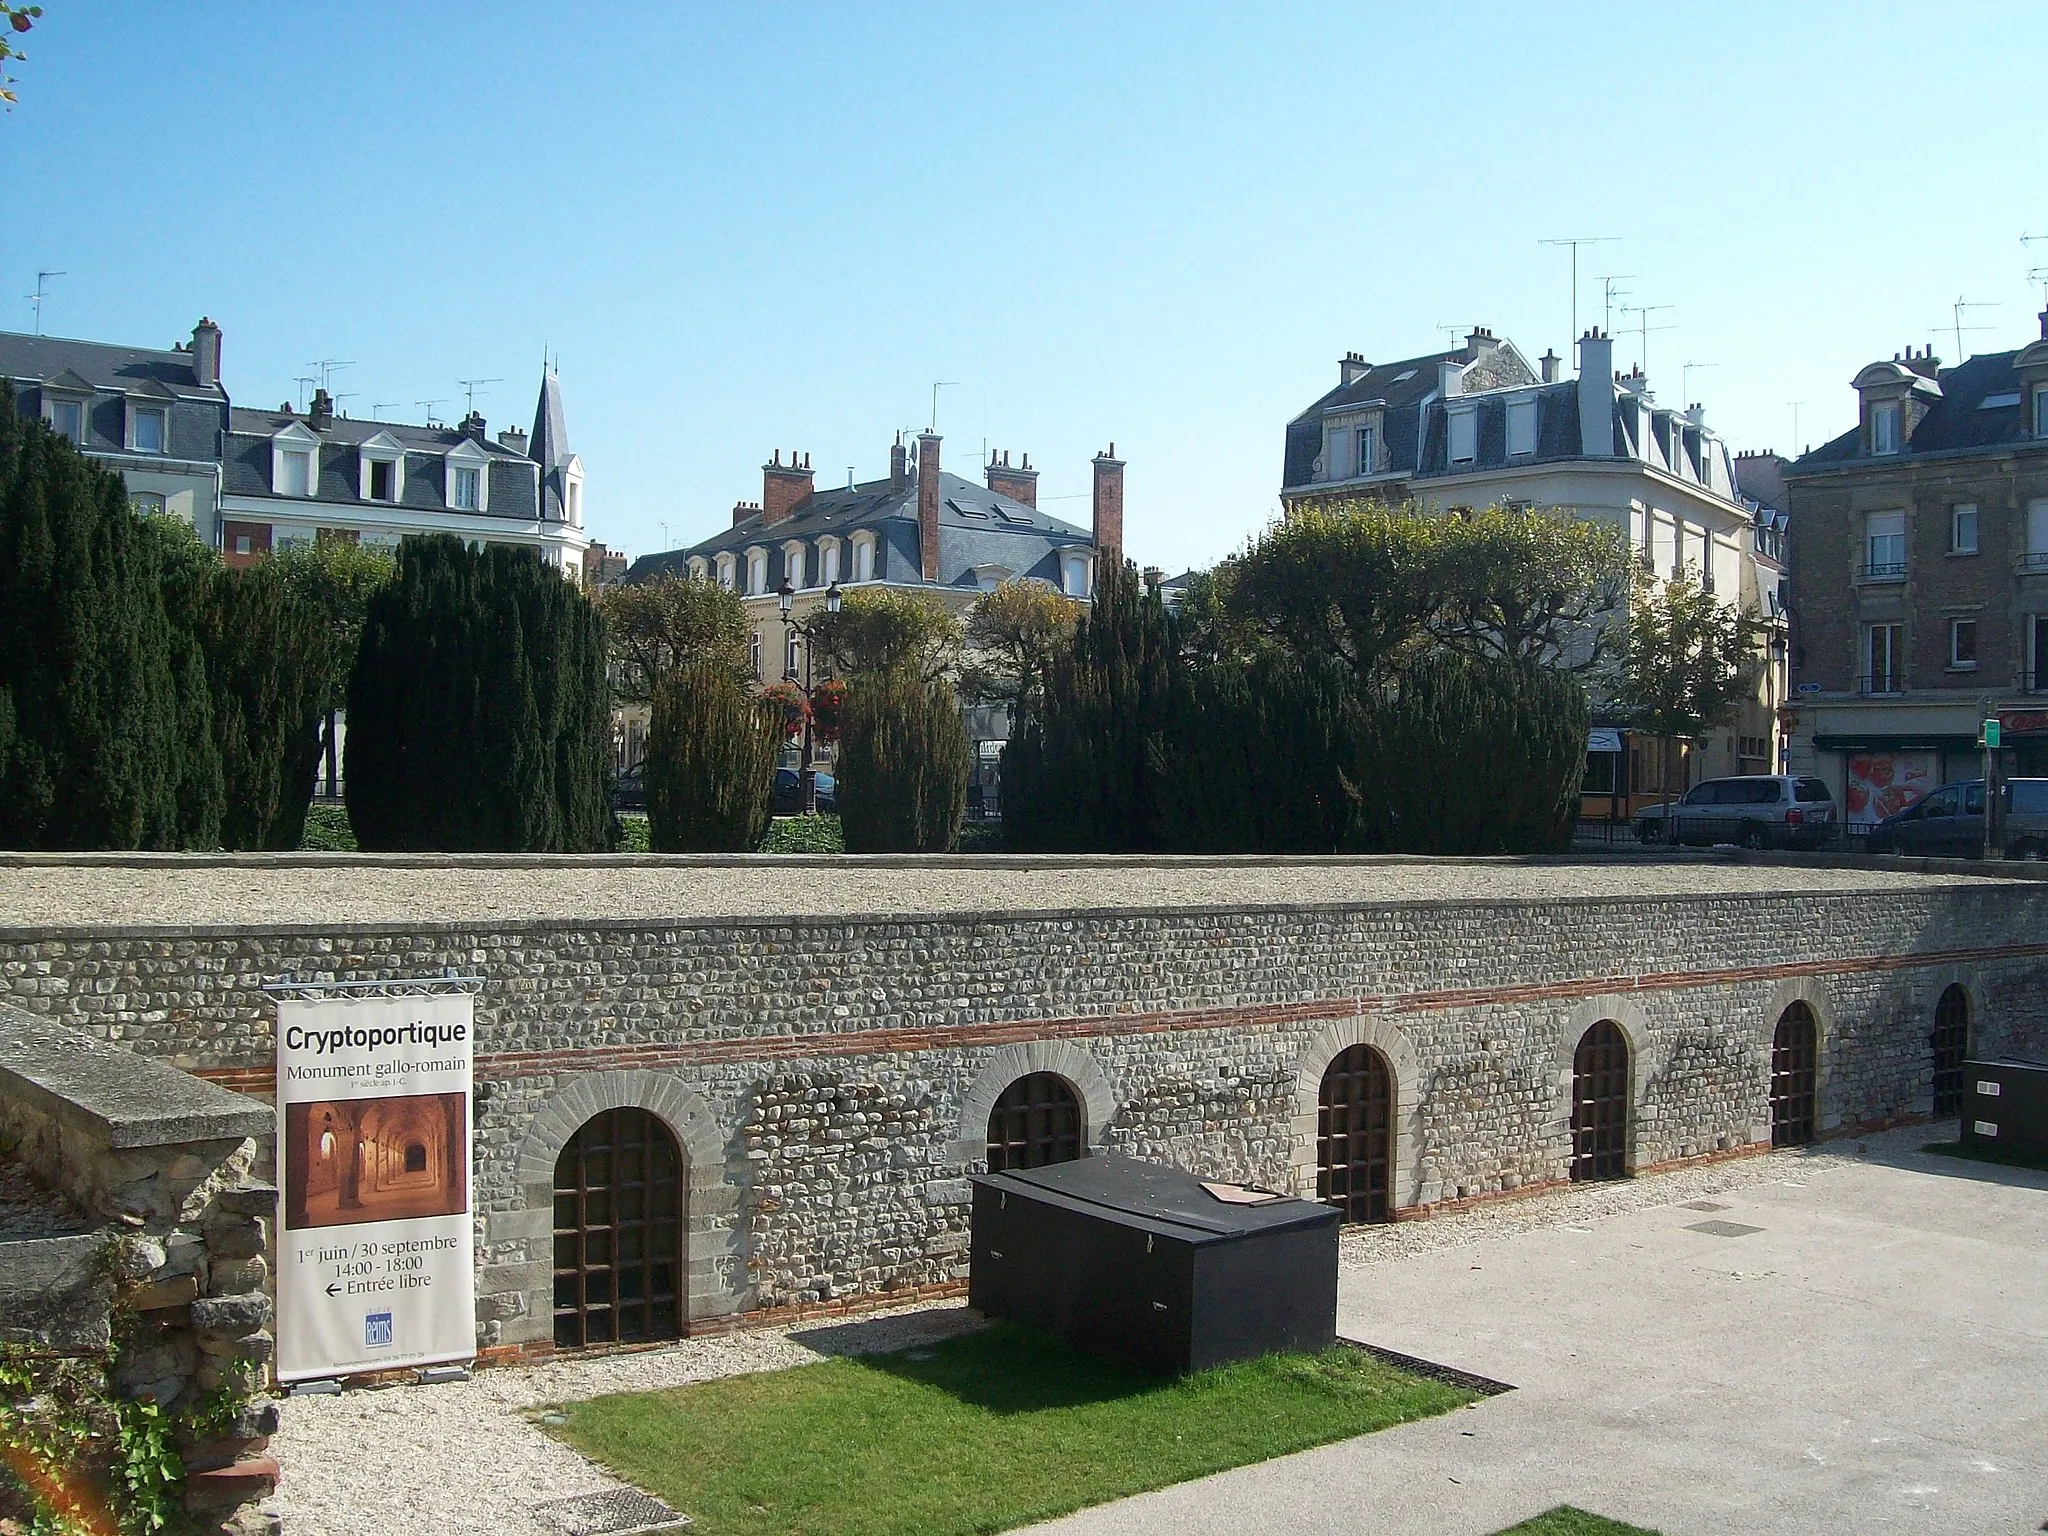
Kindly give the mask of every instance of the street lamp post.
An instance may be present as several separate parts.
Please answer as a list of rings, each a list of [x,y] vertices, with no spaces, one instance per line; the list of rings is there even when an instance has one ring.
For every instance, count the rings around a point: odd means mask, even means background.
[[[815,710],[813,671],[813,632],[811,624],[794,619],[792,611],[795,588],[786,576],[778,588],[779,607],[786,632],[784,680],[799,688],[807,705],[804,718],[800,771],[800,787],[804,815],[813,816],[817,813],[813,718]],[[800,681],[789,661],[789,638],[799,635],[803,641],[803,675]],[[841,590],[835,580],[826,590],[825,601],[828,614],[840,612]]]

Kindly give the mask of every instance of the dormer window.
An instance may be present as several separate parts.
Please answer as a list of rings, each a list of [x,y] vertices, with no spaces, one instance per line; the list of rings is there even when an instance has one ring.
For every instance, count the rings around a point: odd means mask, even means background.
[[[1506,451],[1511,456],[1533,455],[1536,449],[1537,404],[1534,399],[1509,401],[1506,407]]]
[[[130,430],[129,450],[139,453],[161,454],[166,451],[167,429],[167,411],[160,407],[131,407],[129,416]]]
[[[768,557],[765,549],[755,548],[747,551],[746,580],[745,595],[759,595],[766,592],[768,587],[767,574]]]
[[[1062,561],[1063,589],[1069,598],[1084,599],[1089,596],[1089,561],[1086,552],[1073,551],[1064,555]]]
[[[790,541],[783,545],[783,567],[786,579],[793,588],[802,588],[806,586],[806,569],[805,546],[801,541]]]
[[[302,423],[292,422],[272,438],[271,488],[274,495],[290,497],[307,497],[316,494],[318,483],[318,437]]]
[[[359,447],[359,497],[364,500],[396,504],[402,499],[405,463],[402,445],[388,433],[381,432]]]
[[[446,464],[445,505],[452,510],[480,512],[488,511],[489,494],[488,455],[472,442],[467,441],[447,455]]]
[[[76,445],[83,444],[84,402],[74,399],[52,399],[47,402],[47,415],[49,424],[53,430]]]
[[[1887,402],[1873,407],[1871,415],[1871,451],[1874,455],[1895,454],[1900,451],[1901,406],[1896,402]]]
[[[690,580],[701,581],[708,579],[709,567],[702,556],[691,558],[687,563],[687,573]]]
[[[873,533],[861,532],[853,535],[852,543],[853,557],[852,561],[853,569],[852,580],[858,584],[875,580],[875,541]]]
[[[2033,434],[2036,438],[2048,439],[2048,387],[2041,387],[2034,390]]]
[[[1378,460],[1377,447],[1377,432],[1375,427],[1367,426],[1359,429],[1357,433],[1357,447],[1356,472],[1360,477],[1372,474],[1376,469]]]
[[[819,540],[819,557],[820,563],[819,584],[829,587],[838,583],[841,575],[841,548],[838,539],[829,537]]]
[[[734,589],[736,578],[736,562],[734,556],[729,553],[722,553],[717,556],[716,573],[717,584],[727,591]]]
[[[1449,416],[1449,459],[1453,464],[1470,463],[1476,458],[1476,413],[1469,409],[1452,411]]]

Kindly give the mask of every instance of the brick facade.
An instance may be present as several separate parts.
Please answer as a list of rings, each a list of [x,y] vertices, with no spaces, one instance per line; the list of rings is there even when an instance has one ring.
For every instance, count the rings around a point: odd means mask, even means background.
[[[1963,881],[1857,890],[1688,896],[1675,878],[1670,895],[1020,913],[909,919],[517,920],[320,927],[0,929],[0,997],[258,1095],[271,1086],[273,1011],[258,986],[278,976],[370,978],[464,970],[487,978],[477,1009],[479,1340],[486,1348],[547,1347],[551,1334],[552,1167],[570,1134],[602,1107],[640,1105],[671,1127],[687,1165],[689,1316],[695,1330],[756,1310],[800,1311],[882,1294],[934,1294],[964,1277],[969,1174],[984,1164],[989,1111],[1004,1087],[1028,1071],[1055,1071],[1075,1089],[1089,1144],[1314,1194],[1316,1097],[1323,1068],[1349,1044],[1373,1045],[1394,1078],[1394,1204],[1409,1211],[1549,1185],[1569,1175],[1571,1052],[1593,1021],[1614,1019],[1632,1045],[1631,1167],[1739,1154],[1768,1141],[1771,1031],[1790,1002],[1808,1002],[1821,1025],[1820,1118],[1827,1131],[1929,1113],[1931,1013],[1945,986],[1969,993],[1979,1050],[2048,1051],[2048,883]]]

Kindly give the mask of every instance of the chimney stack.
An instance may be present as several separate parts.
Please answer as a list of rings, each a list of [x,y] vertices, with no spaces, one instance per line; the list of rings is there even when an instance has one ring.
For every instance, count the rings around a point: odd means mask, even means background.
[[[222,338],[221,328],[204,316],[193,331],[191,349],[196,380],[200,388],[219,387]]]
[[[460,423],[459,430],[463,435],[481,444],[487,441],[486,421],[482,413],[472,410]]]
[[[909,482],[907,451],[899,431],[890,452],[890,482],[892,490],[899,490],[905,487]]]
[[[1554,383],[1558,381],[1561,360],[1552,348],[1546,352],[1539,361],[1542,383]]]
[[[1009,498],[1035,510],[1038,472],[1030,466],[1028,454],[1022,455],[1022,467],[1011,467],[1009,451],[1005,450],[1000,454],[1000,461],[992,449],[990,460],[985,470],[985,481],[990,491]]]
[[[501,430],[496,437],[500,445],[523,457],[527,455],[528,437],[524,429],[514,426]]]
[[[916,474],[919,538],[922,576],[927,583],[940,581],[940,513],[941,493],[940,436],[931,432],[918,435]]]
[[[1467,335],[1465,347],[1465,360],[1469,362],[1478,360],[1481,356],[1498,348],[1500,344],[1490,329],[1483,327],[1476,327]]]
[[[1101,572],[1105,561],[1113,562],[1121,559],[1124,541],[1124,461],[1116,458],[1113,441],[1106,452],[1098,454],[1093,461],[1093,510],[1092,525],[1097,556],[1097,571]]]
[[[2041,339],[2048,340],[2048,309],[2044,309],[2039,315]]]
[[[788,519],[813,492],[813,472],[808,453],[798,464],[798,455],[792,450],[787,466],[783,464],[780,450],[775,450],[771,462],[762,466],[763,475],[762,520],[764,528]]]
[[[1613,341],[1596,327],[1588,330],[1579,341],[1580,361],[1577,394],[1583,456],[1595,458],[1609,458],[1615,455],[1613,411],[1615,395],[1615,383],[1612,363]]]
[[[762,508],[759,503],[748,503],[744,501],[735,501],[732,517],[733,526],[737,526],[761,514]]]
[[[1447,399],[1462,394],[1462,375],[1464,364],[1458,361],[1440,361],[1438,365],[1438,382],[1437,391],[1439,398]]]
[[[1369,371],[1370,366],[1360,353],[1353,351],[1346,354],[1340,361],[1340,387],[1348,386],[1364,376]]]
[[[332,425],[334,417],[333,401],[327,390],[316,386],[306,418],[313,430],[322,430]]]

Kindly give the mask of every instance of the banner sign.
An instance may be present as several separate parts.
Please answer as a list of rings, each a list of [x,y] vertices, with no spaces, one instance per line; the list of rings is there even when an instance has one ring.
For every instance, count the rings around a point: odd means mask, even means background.
[[[418,996],[353,996],[307,988],[278,998],[278,1181],[282,1195],[276,1254],[278,1380],[288,1382],[471,1359],[475,1353],[470,1127],[473,1056],[473,997],[465,992]]]

